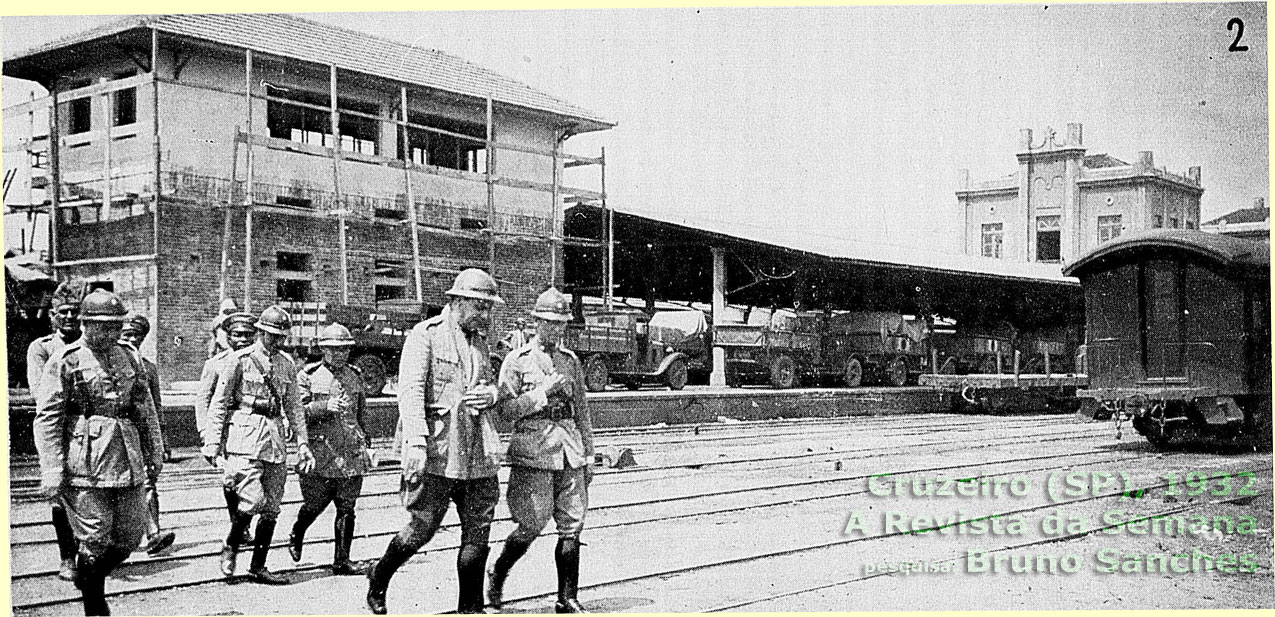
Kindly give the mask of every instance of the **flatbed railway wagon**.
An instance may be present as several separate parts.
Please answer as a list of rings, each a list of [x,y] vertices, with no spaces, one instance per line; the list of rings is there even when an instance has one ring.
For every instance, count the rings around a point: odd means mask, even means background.
[[[1079,278],[1084,289],[1086,317],[1086,348],[1089,388],[1077,392],[1083,403],[1081,413],[1095,418],[1114,418],[1118,431],[1125,421],[1157,447],[1166,447],[1179,435],[1243,440],[1268,450],[1271,445],[1271,359],[1269,246],[1265,242],[1229,237],[1193,230],[1157,229],[1121,237],[1096,248],[1065,268],[1064,274]]]

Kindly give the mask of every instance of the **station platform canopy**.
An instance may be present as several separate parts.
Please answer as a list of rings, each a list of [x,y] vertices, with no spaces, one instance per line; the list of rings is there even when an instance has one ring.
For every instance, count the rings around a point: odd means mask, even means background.
[[[973,256],[918,252],[908,247],[841,240],[822,235],[729,222],[708,223],[667,220],[614,208],[614,295],[681,302],[711,302],[713,289],[712,248],[725,251],[727,303],[806,310],[877,310],[938,317],[971,324],[1007,323],[1019,329],[1083,324],[1083,295],[1077,279],[1063,276],[1059,264],[1019,263]],[[567,290],[599,296],[603,286],[606,248],[604,210],[594,205],[576,205],[565,211],[564,230],[567,237],[564,273]]]

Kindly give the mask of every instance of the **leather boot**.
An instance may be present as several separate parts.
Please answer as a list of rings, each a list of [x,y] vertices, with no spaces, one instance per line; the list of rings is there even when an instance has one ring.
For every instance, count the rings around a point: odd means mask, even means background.
[[[483,614],[484,603],[483,594],[485,570],[489,549],[488,545],[481,545],[463,544],[458,552],[457,567],[459,585],[457,613],[462,614]]]
[[[396,535],[390,542],[384,554],[367,572],[369,584],[366,600],[368,607],[373,614],[382,615],[387,614],[386,601],[386,594],[389,582],[396,571],[416,553],[416,547],[409,546]]]
[[[223,575],[227,577],[234,576],[238,552],[241,545],[240,540],[253,519],[251,514],[237,513],[232,519],[231,527],[223,545],[220,560],[220,568]]]
[[[350,561],[350,554],[354,532],[355,516],[354,511],[338,511],[334,523],[334,558],[332,566],[333,575],[363,575],[367,569],[363,566]]]
[[[270,585],[287,585],[290,581],[269,571],[265,564],[273,537],[276,524],[276,520],[271,518],[259,517],[255,534],[255,542],[248,575],[253,582]]]
[[[288,548],[291,559],[295,562],[299,562],[302,558],[304,538],[305,533],[308,528],[319,515],[321,511],[312,510],[303,506],[298,513],[298,517],[292,528],[289,538]]]
[[[78,544],[75,538],[64,508],[59,505],[53,505],[51,520],[54,529],[60,556],[60,565],[58,575],[62,580],[74,582],[78,556]]]
[[[580,543],[578,538],[561,537],[558,542],[555,552],[555,557],[558,579],[558,597],[555,607],[555,613],[583,613],[587,612],[577,599],[579,568],[579,551]]]
[[[110,615],[109,608],[105,599],[104,590],[105,573],[102,569],[100,557],[84,554],[80,554],[77,558],[76,573],[74,583],[81,592],[85,615],[89,616]]]
[[[501,552],[488,574],[487,596],[489,605],[494,609],[499,610],[503,607],[503,586],[512,567],[528,550],[533,542],[511,537],[507,539]]]
[[[238,507],[240,499],[237,494],[233,489],[223,487],[223,495],[226,503],[230,521],[233,526],[236,518],[239,514]],[[253,540],[248,526],[245,526],[240,533],[240,537],[236,545],[239,546],[249,546],[253,544]]]

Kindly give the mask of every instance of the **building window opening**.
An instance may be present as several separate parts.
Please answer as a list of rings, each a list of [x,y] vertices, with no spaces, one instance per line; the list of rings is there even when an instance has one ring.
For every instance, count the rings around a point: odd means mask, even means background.
[[[409,123],[442,130],[475,138],[470,139],[414,128],[407,128],[407,150],[406,156],[401,150],[403,127],[399,127],[400,160],[406,160],[418,165],[429,165],[477,173],[487,173],[486,129],[484,125],[430,115],[409,113]]]
[[[310,255],[306,253],[279,251],[276,255],[276,270],[295,272],[309,272],[311,269]]]
[[[991,223],[982,225],[982,256],[1001,259],[1002,255],[1003,233],[1003,223]]]
[[[1061,233],[1060,216],[1056,215],[1038,217],[1037,222],[1036,256],[1038,262],[1057,263],[1061,260]]]
[[[376,302],[401,299],[406,298],[406,283],[409,275],[406,262],[401,260],[383,259],[375,259],[372,270],[374,297]]]
[[[331,133],[331,118],[329,98],[325,95],[274,87],[267,85],[268,95],[288,101],[269,100],[267,107],[267,124],[270,137],[329,148],[335,147]],[[376,119],[340,114],[341,110],[373,115],[379,113],[379,106],[372,104],[338,99],[338,111],[342,150],[372,155],[379,154],[378,144],[379,124]],[[317,107],[300,106],[289,101]]]
[[[89,132],[92,127],[92,106],[90,98],[86,97],[73,100],[68,103],[69,120],[68,129],[68,134],[80,134]]]
[[[112,126],[123,126],[137,123],[137,105],[136,88],[129,88],[113,92]],[[115,80],[124,79],[135,76],[137,71],[126,71],[115,74]]]
[[[1098,216],[1098,242],[1103,243],[1120,236],[1122,227],[1121,216],[1119,215]]]
[[[1176,217],[1169,217],[1169,227],[1175,229],[1180,227],[1179,219]]]
[[[1153,215],[1153,228],[1161,228],[1164,226],[1163,221],[1163,215]]]
[[[1185,224],[1185,228],[1188,229],[1195,229],[1196,227],[1194,221],[1188,220],[1187,220]]]
[[[276,281],[276,294],[279,301],[296,302],[307,302],[311,300],[312,292],[311,293],[312,285],[310,281],[304,280],[281,279]]]

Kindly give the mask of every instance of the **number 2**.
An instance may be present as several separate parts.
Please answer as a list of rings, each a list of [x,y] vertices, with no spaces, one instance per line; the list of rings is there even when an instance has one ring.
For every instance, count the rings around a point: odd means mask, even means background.
[[[1249,46],[1240,44],[1244,29],[1244,23],[1240,17],[1233,17],[1227,24],[1227,31],[1235,30],[1235,39],[1227,50],[1232,52],[1243,51],[1249,51]]]

